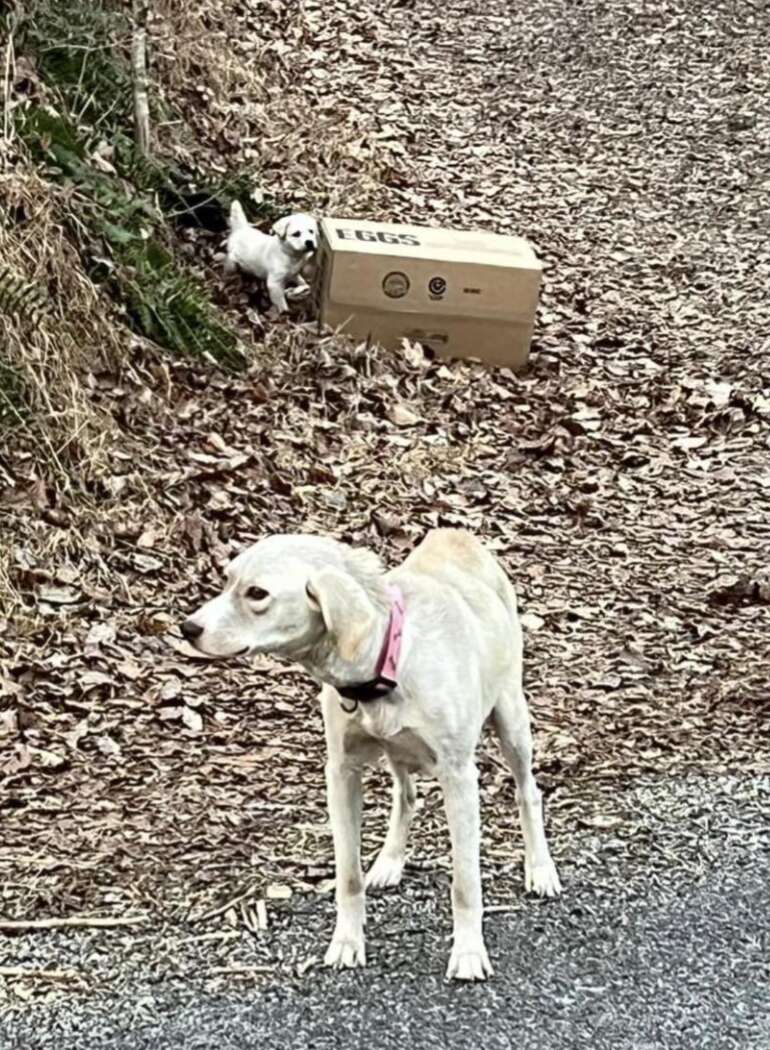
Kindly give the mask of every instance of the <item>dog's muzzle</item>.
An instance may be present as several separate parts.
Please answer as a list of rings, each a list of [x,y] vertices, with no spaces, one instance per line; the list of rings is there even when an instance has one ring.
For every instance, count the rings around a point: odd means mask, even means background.
[[[189,642],[193,642],[200,637],[204,630],[203,626],[196,623],[193,619],[188,619],[182,623],[180,630],[184,638]]]
[[[227,654],[211,654],[202,649],[196,643],[200,638],[204,632],[204,627],[197,623],[192,619],[188,619],[181,624],[180,631],[185,639],[189,643],[203,655],[213,659],[230,659],[246,655],[252,647],[246,646],[234,652]]]

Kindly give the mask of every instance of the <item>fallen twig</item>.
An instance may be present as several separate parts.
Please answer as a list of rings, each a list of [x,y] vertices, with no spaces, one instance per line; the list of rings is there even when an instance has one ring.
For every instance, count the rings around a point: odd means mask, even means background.
[[[229,900],[225,903],[199,916],[192,917],[188,918],[191,923],[203,922],[223,914],[233,907],[240,903],[253,893],[253,889],[250,888]]]
[[[143,915],[134,917],[97,918],[79,917],[57,918],[34,920],[6,920],[0,919],[0,932],[9,933],[66,928],[109,928],[142,924],[148,920]]]
[[[32,969],[20,967],[0,967],[0,977],[7,978],[33,978],[53,980],[67,980],[74,979],[81,975],[75,970],[52,970]]]
[[[234,966],[213,967],[208,972],[209,975],[249,975],[270,973],[274,972],[274,967],[268,966]]]

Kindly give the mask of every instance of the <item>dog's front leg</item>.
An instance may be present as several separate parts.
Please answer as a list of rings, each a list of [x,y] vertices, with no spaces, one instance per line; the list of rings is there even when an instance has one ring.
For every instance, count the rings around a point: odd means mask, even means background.
[[[374,864],[366,876],[366,887],[375,889],[399,885],[404,867],[407,838],[415,807],[416,795],[414,784],[406,768],[390,759],[390,764],[393,777],[392,802],[388,833],[384,844]]]
[[[293,286],[286,289],[285,293],[287,300],[294,300],[306,297],[311,291],[310,285],[299,275],[297,275]]]
[[[365,906],[364,883],[360,854],[361,804],[361,770],[347,763],[344,758],[329,760],[326,769],[328,803],[334,844],[337,916],[334,935],[325,957],[325,965],[335,967],[356,967],[365,965],[365,947],[364,938]]]
[[[275,277],[271,276],[267,278],[267,285],[269,296],[274,307],[281,313],[287,312],[288,307],[284,289],[283,281]]]
[[[482,980],[493,973],[482,935],[482,900],[480,866],[480,828],[478,776],[475,764],[471,759],[465,764],[445,769],[440,775],[452,844],[453,862],[452,900],[453,910],[453,946],[447,971],[447,977],[463,980]]]

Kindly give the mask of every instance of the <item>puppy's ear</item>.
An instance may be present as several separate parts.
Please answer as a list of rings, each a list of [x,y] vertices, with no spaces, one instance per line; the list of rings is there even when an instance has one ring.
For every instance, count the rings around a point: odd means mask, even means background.
[[[289,221],[289,217],[284,217],[277,220],[272,227],[272,232],[276,234],[281,240],[285,239],[287,232]]]
[[[369,635],[376,620],[376,610],[363,588],[352,576],[331,568],[326,568],[313,573],[306,584],[306,595],[311,608],[321,613],[327,630],[333,638],[338,655],[348,663],[355,660],[362,645]]]

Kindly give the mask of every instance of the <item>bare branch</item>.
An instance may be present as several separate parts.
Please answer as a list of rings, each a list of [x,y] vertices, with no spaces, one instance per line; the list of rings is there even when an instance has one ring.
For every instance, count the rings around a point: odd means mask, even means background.
[[[150,152],[150,121],[146,51],[148,11],[148,0],[133,0],[132,64],[135,135],[136,146],[141,156],[148,156]]]

